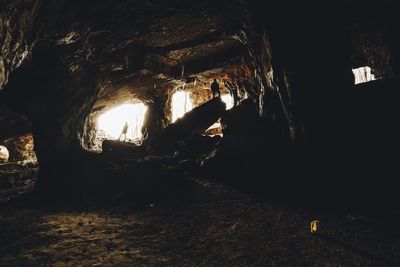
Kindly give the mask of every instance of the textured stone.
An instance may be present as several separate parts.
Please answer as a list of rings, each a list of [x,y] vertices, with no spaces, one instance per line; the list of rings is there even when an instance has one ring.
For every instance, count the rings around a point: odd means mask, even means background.
[[[36,156],[34,150],[33,138],[32,134],[26,134],[28,135],[18,136],[1,141],[0,140],[0,144],[2,144],[8,148],[9,152],[9,161],[12,162],[22,162],[25,164],[28,162],[35,162],[37,161]]]

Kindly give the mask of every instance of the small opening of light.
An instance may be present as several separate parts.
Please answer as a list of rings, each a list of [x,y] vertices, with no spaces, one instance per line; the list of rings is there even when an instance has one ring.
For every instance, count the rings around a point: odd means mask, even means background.
[[[172,99],[172,104],[171,102],[172,108],[172,122],[174,122],[178,119],[182,117],[184,114],[193,109],[193,104],[190,98],[190,93],[188,92],[182,91],[178,91],[173,94]]]
[[[367,66],[363,66],[365,67],[355,68],[357,69],[352,69],[355,79],[355,84],[363,83],[368,82],[374,80],[376,80],[374,76],[371,72],[371,68]]]
[[[223,136],[221,126],[221,124],[219,120],[216,122],[207,129],[206,131],[211,131],[212,129],[213,134],[211,135],[218,135],[222,137]],[[221,95],[221,99],[226,105],[226,110],[230,109],[232,108],[234,104],[234,100],[232,96],[229,94],[223,94]]]
[[[229,94],[223,94],[221,95],[221,99],[226,105],[226,110],[228,110],[232,108],[234,104],[234,100],[232,96]]]

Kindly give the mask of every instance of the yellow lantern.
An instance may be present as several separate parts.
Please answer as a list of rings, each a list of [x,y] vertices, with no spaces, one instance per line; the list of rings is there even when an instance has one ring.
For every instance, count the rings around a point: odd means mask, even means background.
[[[315,233],[318,231],[319,223],[321,223],[317,220],[313,220],[311,223],[311,233]]]

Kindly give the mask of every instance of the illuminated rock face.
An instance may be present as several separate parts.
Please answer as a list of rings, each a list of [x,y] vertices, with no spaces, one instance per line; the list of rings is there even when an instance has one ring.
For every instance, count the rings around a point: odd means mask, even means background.
[[[37,161],[36,156],[34,149],[34,145],[33,138],[32,134],[26,134],[26,135],[9,138],[0,142],[7,148],[9,153],[9,157],[8,161],[11,162],[23,164],[32,163],[36,164]]]

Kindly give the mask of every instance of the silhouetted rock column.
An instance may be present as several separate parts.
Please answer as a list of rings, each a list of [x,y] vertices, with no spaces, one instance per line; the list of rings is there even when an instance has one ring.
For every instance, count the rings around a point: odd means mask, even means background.
[[[142,129],[143,136],[145,145],[150,145],[159,139],[163,131],[166,126],[167,120],[166,110],[167,102],[167,98],[163,95],[157,93],[155,89],[148,93],[147,98],[144,102],[147,106],[147,110],[145,115],[144,122]]]
[[[32,123],[32,130],[35,150],[40,168],[40,171],[37,188],[41,189],[46,192],[50,192],[54,188],[62,188],[64,184],[59,182],[67,177],[66,171],[60,172],[60,170],[73,170],[75,165],[79,164],[80,142],[79,137],[82,133],[84,120],[92,105],[92,100],[97,96],[97,82],[100,80],[93,68],[88,72],[84,67],[80,75],[72,76],[67,66],[60,58],[60,51],[50,43],[38,44],[34,50],[30,61],[13,72],[4,90],[7,104],[13,109],[26,116]],[[71,89],[82,94],[73,94]]]

